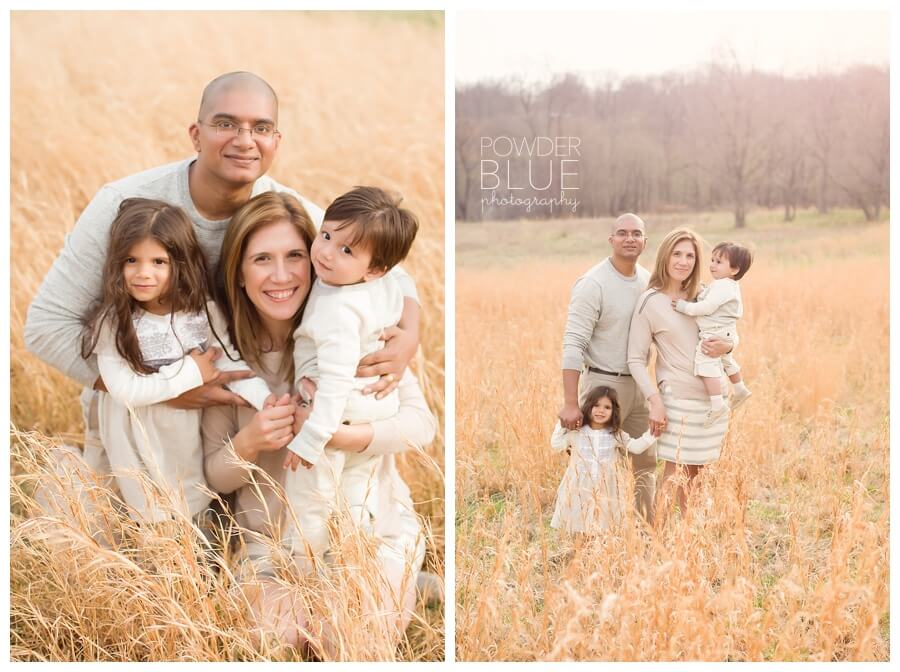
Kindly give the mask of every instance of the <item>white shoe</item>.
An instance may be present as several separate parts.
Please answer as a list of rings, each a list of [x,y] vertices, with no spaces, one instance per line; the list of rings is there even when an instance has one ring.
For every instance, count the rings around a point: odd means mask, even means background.
[[[737,392],[733,392],[732,396],[731,405],[732,411],[736,410],[740,406],[752,395],[752,391],[748,389],[745,393]]]
[[[710,409],[707,413],[703,425],[704,428],[709,428],[721,419],[723,416],[727,415],[729,408],[727,404],[723,404],[719,409]]]

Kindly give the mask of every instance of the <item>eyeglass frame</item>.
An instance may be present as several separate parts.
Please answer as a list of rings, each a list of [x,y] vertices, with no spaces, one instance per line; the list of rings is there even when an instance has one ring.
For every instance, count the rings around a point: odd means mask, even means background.
[[[254,140],[254,138],[268,141],[273,139],[281,133],[277,128],[273,128],[272,134],[268,136],[258,134],[254,135],[254,130],[252,126],[246,128],[228,119],[221,119],[219,123],[226,122],[235,124],[235,131],[233,132],[231,137],[240,139],[241,132],[245,131],[250,133],[250,138]],[[204,122],[198,119],[196,123],[199,125],[214,128],[218,136],[220,128],[217,123],[210,123]]]
[[[628,231],[620,230],[613,233],[612,236],[619,239],[626,240],[630,238],[636,241],[644,240],[646,236],[643,232],[638,230],[634,231]]]

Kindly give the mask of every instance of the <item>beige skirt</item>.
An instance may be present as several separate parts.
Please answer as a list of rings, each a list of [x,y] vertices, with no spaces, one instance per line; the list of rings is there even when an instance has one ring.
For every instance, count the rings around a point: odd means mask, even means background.
[[[705,465],[715,461],[719,458],[723,441],[728,428],[730,412],[726,413],[709,428],[702,427],[711,405],[708,400],[680,399],[673,396],[670,387],[664,386],[661,391],[662,399],[666,409],[668,423],[666,431],[660,436],[656,445],[657,458],[670,462],[689,465]]]

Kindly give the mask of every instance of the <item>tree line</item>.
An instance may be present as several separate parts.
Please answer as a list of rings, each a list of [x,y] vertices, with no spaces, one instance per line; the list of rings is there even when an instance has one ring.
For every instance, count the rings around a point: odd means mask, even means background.
[[[466,220],[522,218],[615,216],[623,212],[730,209],[737,228],[745,226],[749,207],[782,208],[785,221],[791,221],[799,207],[814,207],[824,214],[832,207],[860,208],[869,222],[878,218],[882,207],[889,206],[889,68],[857,65],[841,72],[791,76],[764,72],[732,64],[711,64],[690,73],[672,73],[589,85],[575,75],[560,76],[542,87],[519,82],[482,82],[456,88],[456,218]],[[541,155],[528,140],[540,137],[568,144],[569,154]],[[561,191],[579,202],[574,212],[539,197],[559,196]]]

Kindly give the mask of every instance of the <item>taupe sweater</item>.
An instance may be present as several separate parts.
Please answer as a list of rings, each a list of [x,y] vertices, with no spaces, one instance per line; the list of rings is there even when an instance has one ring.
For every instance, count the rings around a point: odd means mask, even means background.
[[[631,375],[647,399],[658,391],[658,384],[665,382],[670,386],[675,397],[685,399],[709,399],[701,379],[693,374],[695,350],[699,340],[697,325],[694,318],[675,311],[668,296],[655,289],[649,289],[640,296],[632,318],[628,342],[628,365]],[[656,383],[652,381],[647,368],[649,360],[651,343],[656,346],[657,356],[655,365]]]

